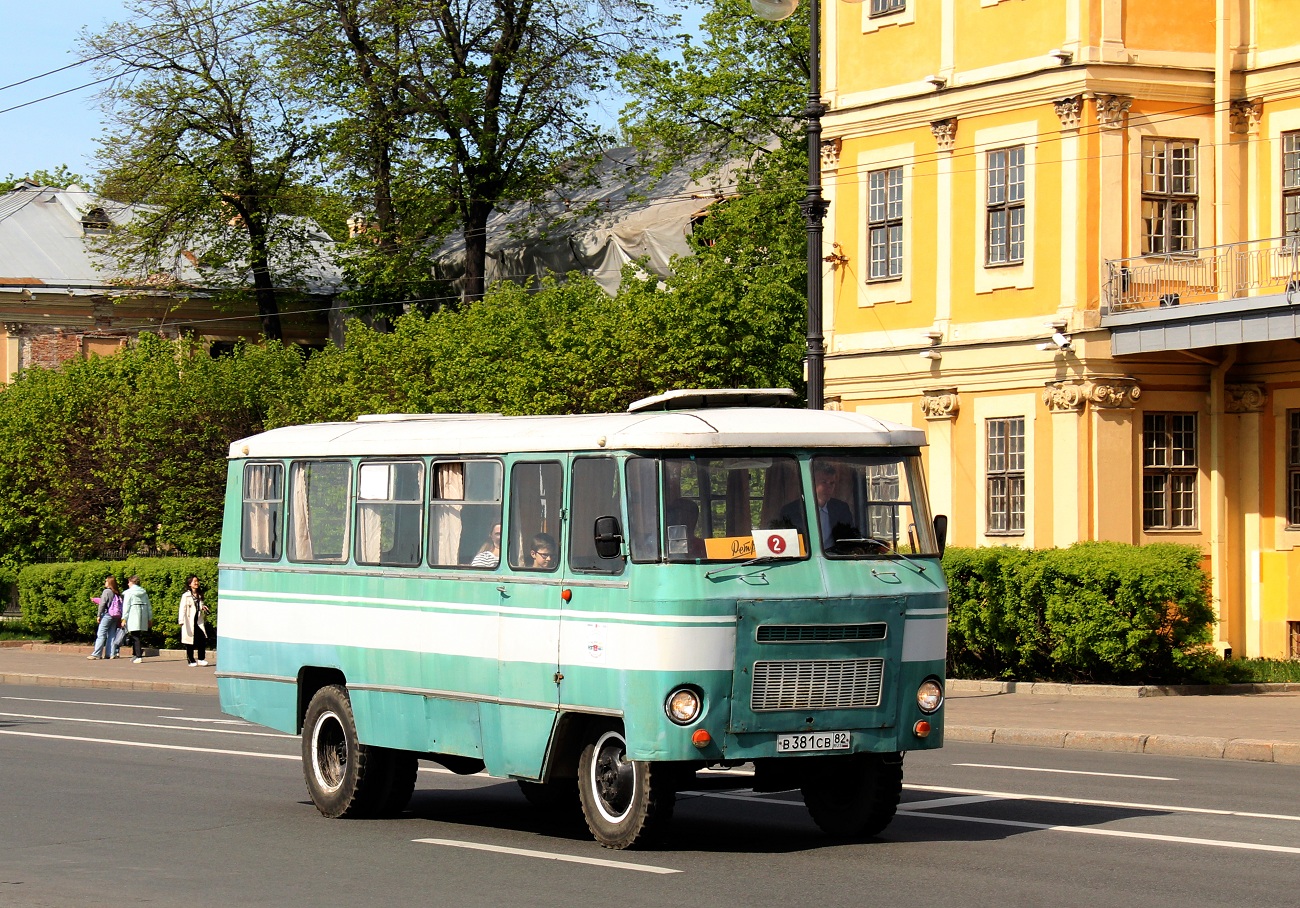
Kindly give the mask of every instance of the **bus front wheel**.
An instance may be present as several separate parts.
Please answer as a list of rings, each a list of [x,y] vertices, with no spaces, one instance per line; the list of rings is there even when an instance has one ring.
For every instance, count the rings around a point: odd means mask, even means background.
[[[807,782],[801,789],[805,803],[814,822],[828,835],[838,838],[863,838],[878,835],[889,825],[895,815],[902,791],[902,755],[884,755],[864,754],[845,759],[837,765],[818,772],[816,780]]]
[[[593,737],[583,749],[579,762],[579,794],[584,817],[593,836],[604,848],[625,849],[644,843],[658,827],[670,818],[676,793],[661,782],[652,763],[627,759],[625,739],[619,731],[607,730]]]
[[[365,746],[359,742],[349,697],[343,685],[330,685],[317,690],[307,707],[302,734],[302,758],[305,781],[313,802],[321,814],[332,819],[373,815],[393,806],[395,779],[392,752]],[[405,788],[405,777],[399,784]]]

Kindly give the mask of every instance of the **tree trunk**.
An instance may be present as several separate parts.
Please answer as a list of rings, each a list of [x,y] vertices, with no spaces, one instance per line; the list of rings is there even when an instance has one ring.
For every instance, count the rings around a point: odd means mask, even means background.
[[[461,302],[468,303],[481,299],[485,291],[485,277],[488,218],[492,210],[492,204],[486,201],[474,200],[468,205],[464,219],[465,259],[464,283]]]

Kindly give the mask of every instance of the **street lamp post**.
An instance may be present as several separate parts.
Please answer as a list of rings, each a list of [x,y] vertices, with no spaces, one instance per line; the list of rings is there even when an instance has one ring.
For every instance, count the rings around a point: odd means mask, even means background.
[[[824,406],[824,348],[822,328],[823,293],[821,277],[823,225],[828,205],[824,197],[821,176],[821,119],[826,109],[821,101],[820,76],[820,0],[810,0],[810,90],[805,111],[808,165],[808,192],[799,205],[805,219],[807,235],[807,407],[818,411]],[[751,6],[758,17],[772,21],[784,20],[794,14],[800,0],[751,0]]]

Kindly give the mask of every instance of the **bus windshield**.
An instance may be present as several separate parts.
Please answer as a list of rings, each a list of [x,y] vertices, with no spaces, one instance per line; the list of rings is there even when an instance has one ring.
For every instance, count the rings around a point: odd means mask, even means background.
[[[827,558],[881,557],[895,554],[937,556],[939,552],[929,513],[918,457],[890,453],[876,456],[833,455],[813,457],[812,464],[816,522],[815,533]]]
[[[662,524],[660,537],[663,557],[669,562],[730,561],[759,557],[807,558],[814,545],[827,557],[846,559],[893,557],[897,555],[938,555],[938,550],[926,503],[918,455],[893,451],[879,454],[836,453],[801,461],[790,455],[699,456],[661,459]],[[815,493],[810,501],[803,492],[810,485]]]

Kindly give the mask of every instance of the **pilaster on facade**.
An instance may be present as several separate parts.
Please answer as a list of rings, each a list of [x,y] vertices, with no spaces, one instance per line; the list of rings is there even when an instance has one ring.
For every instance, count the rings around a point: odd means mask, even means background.
[[[1081,414],[1087,401],[1083,391],[1081,382],[1071,382],[1053,381],[1048,383],[1042,394],[1043,403],[1052,414]]]
[[[1141,390],[1138,381],[1134,378],[1122,376],[1097,376],[1084,381],[1081,386],[1084,396],[1088,402],[1098,409],[1117,410],[1131,410],[1140,398]]]
[[[1059,99],[1053,101],[1054,111],[1061,123],[1062,132],[1077,132],[1080,126],[1084,99],[1082,94]]]
[[[1112,94],[1093,95],[1098,123],[1103,130],[1121,130],[1127,127],[1128,114],[1134,100],[1131,96]]]
[[[838,137],[822,139],[820,147],[820,154],[821,166],[823,171],[838,169],[842,147],[842,139]]]
[[[1236,135],[1243,135],[1258,136],[1263,110],[1263,103],[1261,98],[1233,100],[1230,104],[1229,113],[1231,134]]]
[[[939,151],[951,153],[954,149],[958,123],[956,116],[942,119],[931,121],[930,128],[936,142]]]
[[[922,412],[926,419],[932,421],[956,421],[960,411],[960,401],[957,389],[953,388],[940,389],[923,391],[921,402]]]
[[[1262,413],[1268,396],[1263,383],[1247,382],[1245,383],[1225,383],[1224,388],[1225,397],[1224,402],[1224,412],[1230,414]]]

